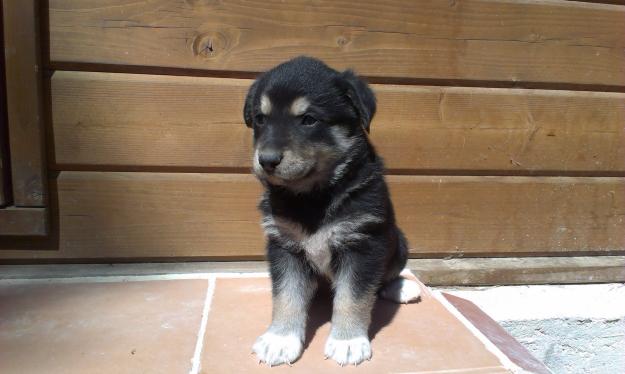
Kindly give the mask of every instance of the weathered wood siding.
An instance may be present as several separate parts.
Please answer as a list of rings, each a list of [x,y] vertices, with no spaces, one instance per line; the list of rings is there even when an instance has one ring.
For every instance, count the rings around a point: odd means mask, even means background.
[[[546,1],[289,1],[111,0],[92,2],[77,0],[50,0],[44,3],[44,58],[49,75],[48,171],[50,175],[51,235],[35,242],[0,239],[0,258],[7,260],[59,261],[161,259],[251,259],[263,256],[263,239],[255,206],[261,189],[250,175],[251,131],[244,126],[241,113],[245,93],[254,75],[301,53],[321,58],[336,69],[353,68],[371,82],[380,102],[372,127],[371,139],[387,162],[389,183],[400,223],[410,240],[412,257],[607,255],[625,253],[625,5],[596,2]]]

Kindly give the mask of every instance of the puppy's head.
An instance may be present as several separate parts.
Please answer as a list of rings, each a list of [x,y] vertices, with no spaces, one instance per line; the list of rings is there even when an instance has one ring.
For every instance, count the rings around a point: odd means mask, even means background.
[[[245,125],[254,129],[254,146],[253,169],[258,178],[267,184],[281,186],[298,193],[307,192],[325,185],[338,178],[344,164],[366,141],[365,131],[369,131],[370,122],[376,110],[375,97],[366,83],[349,71],[337,72],[318,60],[307,57],[298,57],[276,67],[260,76],[249,89],[244,108]]]

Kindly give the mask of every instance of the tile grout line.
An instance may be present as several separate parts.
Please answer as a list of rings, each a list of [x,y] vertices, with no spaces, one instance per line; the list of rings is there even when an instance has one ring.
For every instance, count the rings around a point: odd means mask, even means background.
[[[504,368],[516,374],[530,373],[511,361],[509,357],[507,356],[489,339],[474,325],[456,308],[444,297],[440,291],[432,292],[433,296],[481,342],[489,352],[493,354],[500,362]]]
[[[192,367],[188,374],[198,374],[201,366],[201,355],[203,348],[203,343],[207,325],[208,314],[209,314],[213,296],[216,284],[216,278],[217,277],[213,276],[208,278],[207,288],[200,326],[198,332],[194,353],[191,361],[192,363]]]

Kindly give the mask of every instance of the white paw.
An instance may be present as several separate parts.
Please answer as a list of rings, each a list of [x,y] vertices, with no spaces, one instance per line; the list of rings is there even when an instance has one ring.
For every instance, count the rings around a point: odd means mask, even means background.
[[[416,301],[421,294],[421,289],[417,282],[403,278],[397,278],[384,286],[380,293],[380,296],[386,299],[399,303],[407,303]]]
[[[326,358],[331,358],[337,362],[341,366],[349,364],[357,365],[365,360],[370,360],[372,353],[370,343],[367,337],[359,337],[347,340],[339,340],[329,337],[325,346],[325,354]]]
[[[267,363],[270,367],[286,363],[289,365],[299,358],[303,349],[302,341],[295,335],[278,335],[270,332],[266,332],[258,338],[252,348],[253,351],[260,361]]]

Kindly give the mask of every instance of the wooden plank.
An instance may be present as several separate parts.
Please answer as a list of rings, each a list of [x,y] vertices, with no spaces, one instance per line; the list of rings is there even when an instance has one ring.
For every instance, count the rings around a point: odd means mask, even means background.
[[[7,193],[10,187],[9,183],[8,156],[8,133],[6,127],[5,114],[6,116],[4,100],[0,98],[0,208],[8,204],[8,198]],[[0,48],[0,93],[4,94],[4,82],[3,75],[2,54]]]
[[[625,251],[625,214],[625,180],[621,178],[505,177],[423,177],[389,176],[389,180],[398,218],[412,244],[414,254],[441,253],[455,252],[460,256],[465,253],[499,254],[514,252],[522,253],[594,252]]]
[[[8,153],[4,143],[2,128],[2,122],[0,118],[0,209],[9,203],[7,192],[8,194],[9,180],[9,174],[7,168],[7,161],[6,157]]]
[[[260,194],[260,185],[250,175],[217,174],[83,172],[61,172],[55,183],[58,197],[58,209],[52,216],[58,218],[58,251],[15,250],[15,243],[0,239],[0,259],[80,259],[187,258],[238,259],[261,258],[263,251],[263,237],[259,224],[260,218],[255,208]],[[458,177],[390,176],[389,181],[399,221],[411,244],[411,254],[418,257],[477,256],[604,254],[625,253],[625,178],[505,177]]]
[[[625,256],[589,256],[583,257],[467,258],[445,259],[409,259],[407,266],[416,273],[423,282],[430,286],[489,285],[558,284],[625,282]],[[268,273],[268,265],[266,261],[213,261],[208,262],[141,263],[125,264],[60,264],[38,265],[0,265],[0,279],[35,279],[91,277],[148,276],[157,275],[223,273]]]
[[[83,63],[202,69],[225,71],[263,71],[284,60],[302,54],[320,57],[336,68],[354,67],[363,74],[371,77],[516,82],[535,82],[616,86],[625,86],[625,64],[623,23],[625,8],[617,5],[593,4],[553,0],[546,2],[469,0],[461,1],[336,1],[332,0],[285,2],[279,1],[217,1],[161,0],[146,2],[119,0],[91,3],[80,0],[50,0],[50,53],[53,68],[67,67],[67,63]]]
[[[25,208],[8,207],[0,209],[0,235],[40,236],[43,236],[47,234],[47,210],[44,208]]]
[[[610,4],[621,5],[625,5],[625,0],[582,0],[585,2],[591,3]]]
[[[470,285],[474,286],[495,285],[552,284],[560,284],[625,282],[625,256],[566,256],[568,257],[482,258],[434,259],[410,259],[407,266],[416,273],[423,282],[431,286],[447,286]]]
[[[551,174],[555,175],[625,173],[625,94],[562,91],[374,85],[378,98],[378,112],[374,120],[371,137],[392,172],[431,173]],[[242,105],[250,80],[83,72],[56,72],[52,78],[53,127],[56,163],[50,166],[58,170],[76,169],[137,168],[141,170],[164,168],[234,168],[250,170],[252,132],[242,124]]]
[[[8,202],[7,201],[5,193],[5,186],[7,183],[7,179],[5,169],[3,166],[2,151],[3,151],[0,144],[0,208],[4,207]]]
[[[8,118],[13,194],[13,202],[16,206],[31,207],[40,207],[46,205],[45,178],[44,173],[42,99],[40,62],[38,0],[26,0],[24,1],[3,1],[4,31]]]
[[[8,167],[8,133],[6,119],[6,87],[5,76],[4,53],[4,39],[3,32],[4,26],[2,12],[2,7],[0,4],[0,207],[3,207],[9,203],[10,188],[9,179],[10,177]]]

